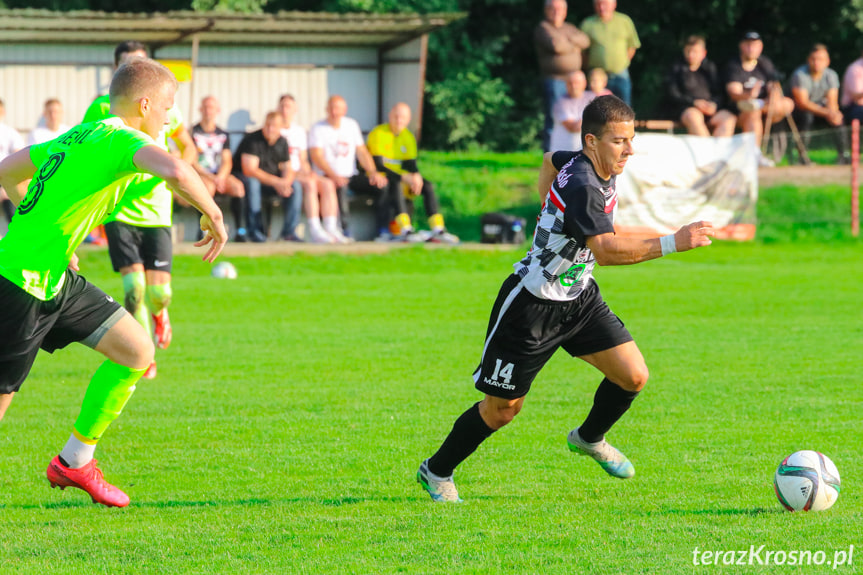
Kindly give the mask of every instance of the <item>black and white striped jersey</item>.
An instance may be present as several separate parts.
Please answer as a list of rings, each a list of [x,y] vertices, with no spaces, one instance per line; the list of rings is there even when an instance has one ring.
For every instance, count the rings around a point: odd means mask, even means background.
[[[596,262],[592,253],[586,245],[586,237],[613,232],[617,201],[614,175],[608,181],[599,178],[590,160],[580,152],[557,152],[552,157],[552,162],[559,172],[552,185],[539,215],[531,248],[524,259],[514,265],[515,273],[521,277],[524,287],[538,298],[557,301],[575,300],[593,278],[592,271]]]

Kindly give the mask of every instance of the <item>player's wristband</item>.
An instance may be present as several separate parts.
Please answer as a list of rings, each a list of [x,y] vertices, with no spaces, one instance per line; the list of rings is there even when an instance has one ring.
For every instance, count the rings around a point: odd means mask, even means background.
[[[676,246],[675,236],[672,234],[660,237],[660,240],[662,256],[668,255],[677,251]]]

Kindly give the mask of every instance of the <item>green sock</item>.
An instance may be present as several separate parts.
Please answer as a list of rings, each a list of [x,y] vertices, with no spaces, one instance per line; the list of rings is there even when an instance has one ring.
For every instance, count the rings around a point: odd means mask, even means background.
[[[124,305],[127,310],[144,329],[148,334],[152,334],[150,314],[144,299],[146,288],[146,279],[144,271],[128,273],[122,277],[125,299]]]
[[[172,297],[172,290],[170,282],[165,284],[157,285],[149,285],[146,287],[147,299],[147,303],[153,315],[157,315],[170,304]]]
[[[133,369],[107,360],[97,370],[91,380],[84,397],[79,415],[74,425],[74,432],[77,438],[87,443],[94,443],[98,441],[111,422],[119,416],[123,408],[135,389],[135,384],[147,369]]]

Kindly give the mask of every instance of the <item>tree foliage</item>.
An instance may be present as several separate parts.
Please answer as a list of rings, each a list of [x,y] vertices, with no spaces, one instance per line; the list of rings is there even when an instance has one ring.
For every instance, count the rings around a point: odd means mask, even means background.
[[[424,145],[444,149],[483,147],[501,151],[537,146],[541,123],[539,79],[532,39],[533,29],[542,18],[543,0],[319,0],[139,0],[132,4],[122,0],[5,0],[9,8],[31,7],[58,10],[87,9],[111,11],[221,10],[243,12],[309,11],[384,13],[465,12],[466,17],[430,35],[424,115]],[[827,44],[831,51],[832,65],[841,75],[848,64],[859,56],[861,46],[856,42],[863,28],[863,0],[822,0],[815,6],[803,0],[781,2],[766,0],[618,0],[618,9],[632,18],[643,43],[631,66],[634,108],[641,118],[655,115],[660,101],[665,70],[681,53],[681,43],[688,35],[697,33],[707,36],[709,57],[721,67],[737,53],[738,40],[745,30],[756,29],[765,40],[765,52],[786,76],[805,61],[809,46],[819,41]],[[568,21],[577,25],[592,12],[592,1],[570,2]]]

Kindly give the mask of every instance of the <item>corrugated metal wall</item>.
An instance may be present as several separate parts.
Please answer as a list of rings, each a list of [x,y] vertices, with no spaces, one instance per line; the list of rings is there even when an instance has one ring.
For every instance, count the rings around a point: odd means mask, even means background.
[[[197,122],[199,101],[206,95],[216,95],[222,106],[221,126],[233,131],[259,127],[267,111],[274,109],[281,94],[292,93],[298,102],[298,122],[307,127],[325,117],[326,99],[332,94],[342,95],[348,103],[350,116],[356,119],[365,132],[386,119],[388,108],[397,101],[406,101],[416,113],[418,103],[420,41],[416,40],[385,54],[380,96],[377,72],[378,54],[375,48],[348,49],[342,48],[284,48],[241,46],[201,46],[194,81],[194,102],[190,102],[190,85],[182,84],[176,100],[189,127]],[[100,45],[1,45],[0,50],[0,96],[6,103],[7,123],[25,133],[38,123],[45,99],[57,98],[64,104],[67,124],[78,123],[94,97],[108,90],[114,46]],[[161,59],[190,59],[191,46],[173,46],[158,51],[155,56]],[[383,103],[382,115],[378,116],[379,96]]]

